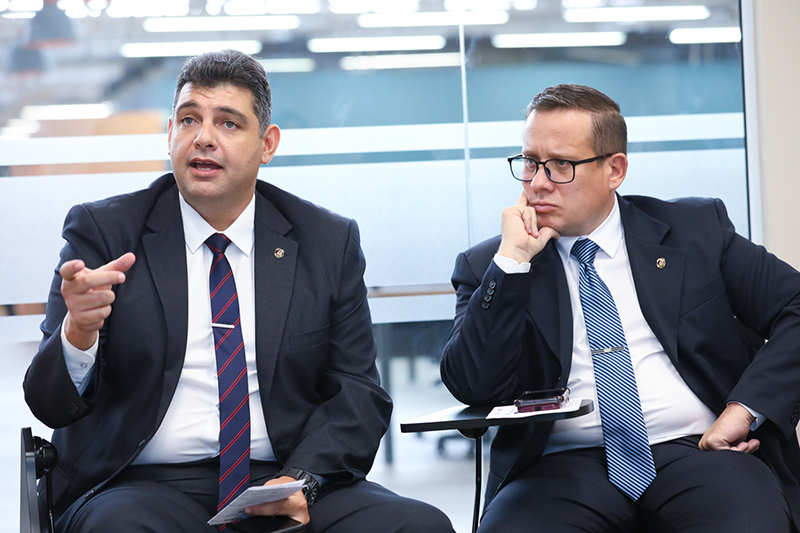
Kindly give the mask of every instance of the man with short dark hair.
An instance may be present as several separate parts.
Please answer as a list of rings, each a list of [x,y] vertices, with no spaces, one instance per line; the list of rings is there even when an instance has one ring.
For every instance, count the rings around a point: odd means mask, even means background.
[[[365,264],[355,223],[256,179],[260,166],[271,161],[280,140],[280,129],[270,122],[270,90],[264,70],[254,58],[233,50],[190,58],[178,78],[168,136],[172,171],[141,191],[74,207],[66,218],[60,264],[54,279],[42,328],[45,336],[24,380],[26,399],[36,417],[55,429],[52,439],[61,456],[53,475],[53,500],[58,532],[217,531],[206,522],[250,485],[278,485],[302,479],[306,488],[278,501],[247,508],[252,517],[230,526],[241,531],[270,531],[274,524],[257,515],[282,515],[306,525],[308,532],[452,532],[452,527],[443,513],[426,504],[403,498],[365,479],[390,419],[391,401],[380,385],[375,363],[376,349],[363,279]]]
[[[671,201],[616,194],[627,172],[627,130],[618,105],[601,92],[586,86],[560,85],[543,90],[528,106],[521,154],[509,159],[512,174],[524,187],[517,204],[503,210],[501,235],[471,248],[458,257],[452,280],[457,292],[456,320],[441,364],[442,378],[455,397],[468,404],[508,404],[528,391],[568,387],[572,398],[592,398],[596,409],[590,415],[555,422],[501,427],[493,442],[485,512],[479,531],[633,532],[770,532],[795,530],[800,506],[800,456],[795,428],[800,417],[800,273],[736,233],[720,200],[691,198]],[[766,342],[749,343],[742,324]]]

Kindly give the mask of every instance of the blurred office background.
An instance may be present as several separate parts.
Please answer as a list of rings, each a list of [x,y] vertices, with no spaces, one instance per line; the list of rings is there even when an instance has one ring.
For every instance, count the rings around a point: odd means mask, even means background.
[[[169,168],[165,134],[176,76],[185,57],[212,49],[237,48],[259,57],[268,73],[273,91],[273,119],[284,131],[278,154],[259,177],[358,221],[368,264],[366,275],[383,379],[397,403],[392,430],[384,442],[371,477],[402,493],[424,499],[446,510],[461,533],[469,529],[473,469],[467,440],[399,434],[399,422],[455,403],[438,380],[438,357],[452,321],[455,299],[448,281],[456,254],[499,231],[499,211],[516,200],[520,185],[511,178],[505,158],[519,152],[525,106],[536,93],[559,82],[593,85],[618,101],[628,122],[630,170],[621,192],[670,198],[689,195],[722,197],[740,234],[762,243],[795,266],[800,265],[797,163],[800,71],[800,5],[794,0],[0,0],[0,349],[5,368],[0,375],[0,470],[3,474],[0,508],[13,532],[18,508],[19,427],[31,425],[43,437],[50,433],[31,416],[22,398],[21,381],[39,338],[38,328],[61,243],[60,227],[70,206],[144,187]]]

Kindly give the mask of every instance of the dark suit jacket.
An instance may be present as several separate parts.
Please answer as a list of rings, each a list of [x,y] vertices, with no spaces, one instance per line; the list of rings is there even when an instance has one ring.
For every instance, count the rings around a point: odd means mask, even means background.
[[[800,273],[735,232],[721,200],[685,199],[667,202],[649,197],[618,197],[632,273],[642,313],[684,381],[712,411],[718,415],[729,401],[738,401],[765,415],[767,420],[754,434],[762,443],[758,455],[770,465],[782,483],[795,518],[800,515],[800,453],[794,427],[800,418]],[[445,350],[441,368],[443,380],[457,399],[468,404],[510,403],[523,391],[566,386],[570,371],[572,344],[572,313],[564,268],[553,241],[532,259],[530,274],[505,275],[491,260],[501,241],[498,236],[459,254],[452,280],[458,294],[454,328]],[[488,502],[504,484],[542,455],[552,424],[501,427],[492,445],[491,466],[486,495]],[[757,348],[745,341],[736,318],[767,342]],[[665,258],[665,269],[656,268],[656,259]]]
[[[131,462],[155,433],[169,405],[182,370],[187,338],[187,279],[184,235],[177,188],[172,175],[167,173],[144,190],[72,208],[66,219],[60,263],[79,257],[94,269],[130,250],[137,258],[124,283],[118,286],[111,314],[102,328],[97,363],[84,394],[79,394],[66,371],[59,330],[67,309],[60,293],[61,278],[56,270],[42,327],[44,338],[23,382],[26,400],[38,419],[55,429],[52,439],[61,457],[54,475],[54,505],[57,516],[85,492],[102,484]],[[331,485],[363,478],[370,468],[391,413],[391,400],[380,387],[375,363],[376,349],[363,279],[365,265],[356,224],[259,180],[256,195],[255,236],[255,297],[257,370],[264,413],[274,451],[280,463],[331,478]],[[286,253],[280,258],[273,252],[280,247]]]

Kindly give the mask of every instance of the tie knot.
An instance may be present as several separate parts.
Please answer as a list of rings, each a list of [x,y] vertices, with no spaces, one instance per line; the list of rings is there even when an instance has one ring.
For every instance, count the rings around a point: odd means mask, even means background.
[[[223,234],[219,233],[215,233],[208,238],[204,243],[211,249],[214,254],[224,254],[227,247],[231,241]]]
[[[578,259],[581,264],[593,264],[596,254],[599,249],[598,245],[590,239],[586,238],[584,239],[580,239],[574,243],[570,252],[574,256]]]

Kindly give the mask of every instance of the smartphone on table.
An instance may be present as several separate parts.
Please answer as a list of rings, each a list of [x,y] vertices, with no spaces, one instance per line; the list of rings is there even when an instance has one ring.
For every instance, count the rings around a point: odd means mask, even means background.
[[[560,388],[558,389],[551,389],[535,391],[525,391],[514,403],[519,413],[533,412],[556,409],[563,407],[569,400],[569,388]]]

